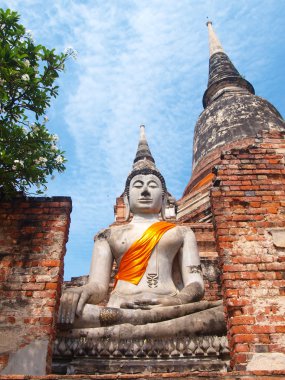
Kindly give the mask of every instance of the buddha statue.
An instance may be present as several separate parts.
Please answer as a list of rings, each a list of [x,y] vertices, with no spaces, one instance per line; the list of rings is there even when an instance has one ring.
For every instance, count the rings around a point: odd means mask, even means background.
[[[195,235],[190,228],[165,221],[165,210],[168,194],[164,178],[156,167],[155,162],[150,152],[145,135],[144,126],[141,126],[140,139],[132,170],[127,179],[124,194],[124,200],[126,207],[126,224],[112,226],[101,231],[95,236],[95,240],[88,283],[78,288],[69,288],[62,294],[59,315],[59,324],[73,328],[68,331],[73,336],[79,336],[83,333],[90,337],[123,339],[124,338],[164,337],[174,335],[223,334],[226,330],[221,302],[201,301],[204,294],[204,284]],[[112,267],[114,259],[118,267],[114,289],[111,293],[107,307],[97,306],[106,296],[108,291]]]

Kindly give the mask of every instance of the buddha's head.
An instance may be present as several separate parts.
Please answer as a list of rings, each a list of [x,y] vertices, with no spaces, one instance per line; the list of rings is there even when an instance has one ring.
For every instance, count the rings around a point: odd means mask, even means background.
[[[147,168],[133,171],[128,177],[126,183],[124,195],[124,199],[127,211],[127,221],[131,211],[134,214],[157,214],[161,213],[163,220],[164,216],[167,192],[164,178],[158,171]]]
[[[145,128],[142,124],[140,127],[140,137],[137,152],[133,164],[133,168],[126,181],[124,196],[124,200],[126,207],[126,220],[128,220],[131,212],[134,214],[157,214],[161,213],[162,218],[165,219],[165,208],[167,197],[167,191],[165,181],[163,177],[156,166],[148,145],[145,134]]]

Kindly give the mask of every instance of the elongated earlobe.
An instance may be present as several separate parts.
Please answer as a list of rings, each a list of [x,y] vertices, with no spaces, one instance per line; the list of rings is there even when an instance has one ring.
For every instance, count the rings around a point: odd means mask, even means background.
[[[167,203],[167,196],[166,193],[163,197],[162,201],[161,214],[162,220],[165,220],[166,219],[165,214],[166,207]]]
[[[125,215],[125,221],[128,221],[130,217],[130,209],[129,200],[127,195],[124,195],[124,197],[125,211],[126,212]]]

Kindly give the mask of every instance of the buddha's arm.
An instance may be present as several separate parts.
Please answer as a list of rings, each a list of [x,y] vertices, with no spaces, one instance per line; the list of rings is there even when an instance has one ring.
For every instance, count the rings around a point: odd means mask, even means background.
[[[204,284],[203,280],[202,273],[196,239],[193,231],[189,228],[183,228],[183,244],[180,249],[179,256],[179,261],[184,287],[179,293],[178,297],[182,304],[198,301],[202,299],[204,294]]]
[[[75,314],[80,316],[86,303],[98,304],[107,295],[113,260],[111,250],[107,238],[98,236],[95,240],[88,283],[86,285],[76,288],[67,289],[62,295],[61,300],[59,314],[59,323],[71,324],[74,322]]]
[[[111,275],[111,271],[113,262],[113,258],[109,244],[106,238],[98,238],[95,242],[92,257],[91,265],[90,269],[88,286],[93,290],[90,295],[88,299],[88,303],[97,304],[105,298],[108,292],[109,284]]]

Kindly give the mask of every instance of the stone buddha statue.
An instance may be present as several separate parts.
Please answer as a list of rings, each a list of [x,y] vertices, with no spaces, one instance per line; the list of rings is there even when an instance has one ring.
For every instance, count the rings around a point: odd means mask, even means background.
[[[88,336],[102,338],[107,337],[122,339],[126,338],[163,337],[174,335],[222,334],[225,330],[224,316],[220,302],[201,301],[204,294],[204,285],[195,235],[190,228],[165,221],[165,210],[168,194],[164,178],[156,167],[147,143],[143,126],[141,126],[140,139],[132,170],[127,179],[124,194],[126,209],[126,224],[112,226],[99,232],[95,237],[89,280],[87,284],[78,288],[69,288],[62,295],[59,314],[59,323],[72,328],[69,333],[73,336],[79,336],[83,333]],[[118,267],[114,289],[111,293],[107,307],[97,306],[108,294],[111,272],[114,259]]]

